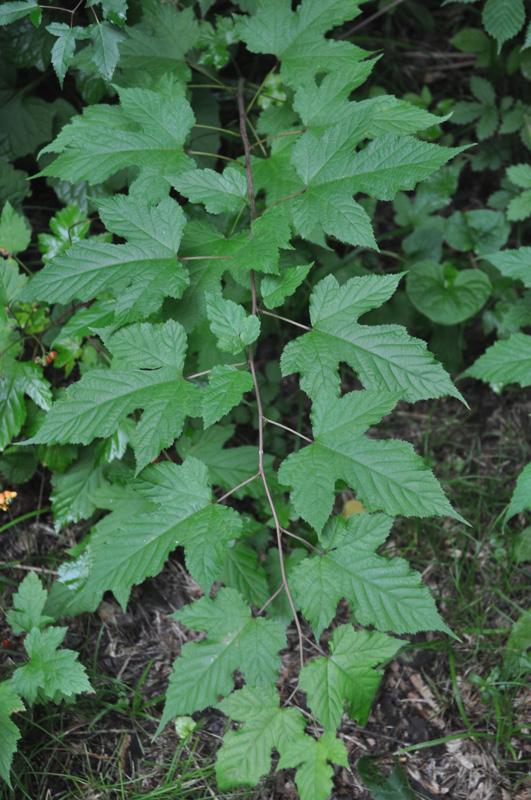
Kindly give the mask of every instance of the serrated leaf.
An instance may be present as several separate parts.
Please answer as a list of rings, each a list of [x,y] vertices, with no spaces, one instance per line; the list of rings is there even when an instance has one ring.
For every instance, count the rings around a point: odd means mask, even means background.
[[[521,280],[527,288],[531,288],[531,247],[521,247],[517,249],[510,249],[497,253],[489,254],[487,258],[503,275],[516,280]]]
[[[515,515],[531,508],[531,464],[528,464],[521,472],[517,479],[515,488],[508,508],[506,512],[506,519],[508,520]]]
[[[202,709],[217,702],[219,695],[228,695],[234,687],[233,671],[239,668],[249,684],[275,683],[281,663],[278,651],[286,647],[286,639],[283,627],[275,621],[262,618],[253,618],[249,607],[238,592],[232,589],[221,588],[215,599],[204,597],[172,615],[189,628],[207,631],[207,637],[199,642],[190,642],[184,645],[174,665],[169,684],[164,711],[158,730],[162,730],[167,721],[173,717]]]
[[[218,173],[211,169],[194,170],[169,180],[175,188],[192,202],[202,202],[209,213],[216,214],[238,210],[247,195],[247,180],[244,172],[233,167],[229,166],[222,173]]]
[[[472,317],[482,308],[490,296],[492,285],[487,275],[479,269],[467,269],[459,271],[449,265],[439,264],[433,261],[420,261],[415,263],[408,273],[407,280],[407,291],[410,299],[416,308],[434,322],[443,325],[454,325]]]
[[[57,37],[53,47],[51,57],[53,66],[62,89],[64,78],[68,69],[72,62],[75,52],[77,38],[84,38],[85,34],[85,30],[78,26],[74,26],[64,23],[53,22],[45,28],[52,35]]]
[[[279,205],[263,212],[259,217],[252,222],[251,229],[252,237],[246,232],[232,238],[233,251],[231,269],[239,268],[245,271],[246,276],[248,270],[253,269],[267,273],[278,274],[279,249],[294,249],[290,243],[291,237],[291,228],[284,211]]]
[[[86,449],[82,453],[79,459],[63,473],[55,473],[52,478],[53,490],[51,498],[55,529],[57,533],[69,522],[75,522],[90,517],[98,506],[96,491],[107,483],[105,478],[103,465],[94,464],[94,450]]]
[[[11,305],[12,302],[16,300],[24,287],[26,283],[26,276],[20,272],[17,262],[11,258],[0,260],[0,305],[7,307]]]
[[[104,337],[105,344],[113,355],[112,368],[117,369],[123,368],[127,364],[142,369],[150,369],[166,367],[172,368],[182,373],[187,347],[187,338],[183,328],[177,321],[171,319],[162,324],[138,323],[123,327],[116,332]]]
[[[330,640],[330,657],[314,659],[302,669],[300,679],[300,688],[307,693],[308,704],[326,730],[332,732],[340,725],[346,700],[348,717],[357,719],[360,725],[365,725],[378,687],[383,673],[373,667],[393,657],[401,645],[401,641],[375,631],[355,631],[351,625],[342,625],[335,629]]]
[[[351,43],[334,41],[324,37],[327,31],[347,20],[351,21],[359,15],[360,0],[330,0],[324,5],[317,0],[303,0],[296,12],[292,12],[290,0],[257,0],[256,13],[250,18],[240,17],[238,23],[239,34],[252,53],[274,53],[281,61],[281,74],[286,84],[298,86],[311,80],[317,72],[342,70],[368,54]]]
[[[463,375],[473,377],[495,385],[498,390],[508,383],[518,383],[523,387],[531,386],[531,336],[520,333],[515,333],[507,339],[496,341]]]
[[[332,779],[334,771],[329,762],[348,768],[348,756],[346,748],[343,742],[335,736],[334,732],[327,731],[317,740],[309,736],[302,739],[297,739],[287,744],[280,758],[278,768],[297,767],[297,771],[295,780],[301,800],[327,800],[332,790]]]
[[[461,397],[442,367],[427,350],[425,342],[409,336],[404,328],[395,325],[377,326],[365,326],[357,322],[358,317],[392,297],[401,276],[370,276],[350,279],[341,287],[333,276],[329,275],[317,284],[310,299],[310,311],[312,331],[291,342],[285,347],[281,360],[282,375],[301,372],[301,387],[313,400],[323,392],[338,395],[340,387],[338,368],[339,362],[344,361],[352,366],[365,388],[386,391],[401,391],[408,402],[446,395]]]
[[[325,554],[310,557],[293,569],[291,576],[291,588],[304,615],[310,622],[317,639],[334,617],[338,601],[345,598],[351,606],[357,621],[363,625],[374,625],[377,629],[397,633],[416,632],[422,630],[449,630],[438,614],[430,592],[422,583],[420,574],[411,570],[405,559],[381,557],[375,551],[383,544],[390,532],[392,519],[384,515],[363,513],[344,520],[341,515],[333,517],[321,536],[321,548]],[[358,708],[364,708],[363,701]]]
[[[462,519],[451,507],[439,484],[410,444],[397,440],[375,440],[364,437],[362,432],[391,411],[400,397],[399,393],[363,391],[354,391],[338,400],[329,395],[319,397],[313,404],[312,415],[315,442],[290,455],[281,464],[278,475],[279,481],[292,487],[291,500],[297,512],[320,533],[332,510],[336,480],[344,480],[370,512],[381,510],[393,515],[417,516],[444,515]]]
[[[187,414],[194,415],[199,397],[198,387],[182,378],[182,366],[186,344],[186,338],[180,324],[170,319],[159,328],[151,325],[132,325],[108,339],[111,352],[116,345],[123,363],[120,368],[108,370],[98,369],[91,371],[70,387],[67,394],[56,401],[31,443],[66,442],[88,444],[96,437],[108,437],[113,435],[121,421],[136,409],[145,409],[132,437],[132,444],[136,455],[138,471],[159,455],[163,448],[171,445],[181,431]],[[136,336],[141,336],[142,352],[135,354],[134,342]],[[158,368],[144,370],[145,363]],[[180,348],[173,353],[172,346]],[[159,351],[159,341],[164,343]],[[174,365],[165,366],[168,361]]]
[[[123,27],[127,13],[127,0],[100,0],[104,18],[110,20],[110,21]],[[91,0],[87,5],[92,5],[98,0]]]
[[[509,180],[517,186],[521,188],[527,189],[531,188],[531,165],[522,163],[509,167],[506,172]]]
[[[271,752],[274,747],[281,755],[291,744],[303,740],[306,745],[306,737],[303,733],[305,720],[300,711],[294,708],[280,708],[278,692],[273,685],[263,685],[255,687],[247,686],[221,701],[217,707],[230,718],[242,722],[243,726],[235,730],[230,730],[225,734],[222,745],[218,752],[216,764],[216,775],[218,786],[223,790],[242,785],[255,785],[263,775],[268,774],[271,768]]]
[[[97,206],[99,215],[107,230],[127,239],[130,243],[145,247],[149,245],[157,250],[161,248],[169,254],[174,254],[178,252],[186,221],[184,213],[178,203],[172,198],[164,198],[157,206],[148,206],[142,197],[121,194],[117,194],[112,197],[99,200]]]
[[[263,606],[272,594],[269,589],[264,568],[258,560],[258,553],[246,546],[244,542],[239,542],[226,550],[223,566],[218,578],[227,586],[239,592],[246,600],[259,608]]]
[[[507,241],[510,231],[510,226],[506,221],[502,212],[484,209],[467,212],[456,212],[449,217],[445,225],[444,236],[449,245],[455,249],[464,252],[472,250],[481,256],[500,249]]]
[[[218,346],[220,350],[230,352],[234,354],[240,353],[243,349],[258,338],[260,331],[260,321],[256,315],[247,315],[242,306],[230,300],[223,299],[221,294],[209,292],[205,294],[207,311],[211,329],[218,339]]]
[[[13,2],[5,2],[0,9],[0,25],[7,25],[30,14],[39,8],[38,3],[34,0],[16,0]]]
[[[28,394],[34,401],[38,405],[46,410],[50,408],[52,398],[50,384],[42,376],[42,368],[31,362],[19,362],[5,355],[0,364],[0,418],[2,422],[0,429],[0,450],[4,449],[9,443],[13,437],[19,433],[26,417],[26,411],[24,401],[24,394]]]
[[[58,648],[67,632],[67,628],[54,627],[41,631],[37,628],[33,628],[25,639],[24,645],[29,657],[29,663],[17,668],[12,675],[11,681],[15,690],[31,704],[41,695],[47,699],[69,697],[85,691],[92,692],[84,666],[77,661],[78,654],[71,650]]]
[[[486,0],[482,16],[483,25],[488,33],[498,41],[498,53],[504,42],[516,35],[525,23],[525,10],[523,0]]]
[[[125,282],[130,282],[132,292],[145,298],[149,291],[153,296],[147,315],[160,306],[165,296],[180,297],[189,282],[187,271],[174,256],[169,256],[167,252],[150,246],[133,244],[115,245],[91,241],[83,241],[72,246],[68,251],[51,260],[29,283],[21,295],[22,300],[40,299],[55,302],[67,303],[74,299],[88,301],[103,290],[112,289]]]
[[[205,428],[217,422],[235,406],[240,404],[243,394],[253,389],[253,379],[249,372],[241,371],[229,365],[220,365],[213,368],[209,377],[209,382],[202,394],[202,412],[204,420]]]
[[[155,200],[160,200],[167,192],[169,185],[162,177],[168,171],[175,172],[193,167],[193,162],[181,151],[194,120],[193,112],[187,100],[177,92],[181,90],[172,89],[173,96],[160,91],[122,88],[119,92],[121,104],[113,106],[90,106],[63,128],[59,136],[42,151],[61,154],[39,174],[66,179],[73,183],[85,180],[91,185],[101,182],[123,169],[133,167],[140,170],[140,178],[144,177],[155,184]],[[161,184],[166,186],[163,194]]]
[[[31,572],[25,578],[20,585],[12,600],[13,609],[9,609],[6,613],[6,620],[15,635],[30,631],[34,628],[41,628],[54,620],[42,614],[47,598],[47,593],[42,586],[41,582],[35,573]]]
[[[118,44],[123,41],[126,37],[124,33],[118,28],[114,27],[109,23],[104,21],[96,24],[91,31],[91,39],[93,47],[92,56],[93,61],[103,78],[107,82],[111,80],[120,57]]]
[[[507,208],[507,219],[512,222],[521,221],[531,216],[531,189],[527,189],[517,196],[511,199]]]
[[[22,215],[16,212],[9,202],[6,202],[2,210],[0,221],[0,248],[4,249],[8,253],[14,255],[25,250],[29,245],[31,237],[31,229]]]
[[[17,742],[21,735],[17,726],[11,719],[12,714],[19,711],[23,711],[25,707],[22,701],[10,682],[4,681],[0,683],[0,776],[7,784],[11,790],[12,786],[10,775],[10,771],[13,755],[16,750]]]
[[[293,294],[301,283],[305,280],[313,264],[313,263],[284,269],[280,275],[265,276],[262,280],[260,286],[260,291],[265,304],[267,308],[271,309],[281,305],[287,297]]]

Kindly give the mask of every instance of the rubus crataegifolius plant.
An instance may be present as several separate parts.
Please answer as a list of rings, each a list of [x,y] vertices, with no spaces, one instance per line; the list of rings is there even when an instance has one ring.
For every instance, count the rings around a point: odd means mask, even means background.
[[[325,34],[360,14],[360,0],[303,0],[294,12],[290,0],[260,0],[231,19],[229,43],[226,23],[196,21],[191,12],[165,7],[175,29],[186,29],[186,48],[157,56],[157,31],[145,26],[142,39],[125,26],[124,59],[117,62],[114,77],[118,102],[93,105],[71,120],[45,150],[49,157],[41,174],[65,181],[98,184],[121,173],[122,191],[96,202],[100,221],[119,242],[83,238],[57,253],[22,289],[18,302],[42,302],[73,310],[66,324],[70,336],[98,341],[99,362],[83,369],[81,378],[58,391],[50,410],[37,414],[23,444],[76,449],[73,462],[54,477],[53,504],[59,526],[105,508],[76,560],[63,564],[46,609],[53,617],[94,609],[109,589],[125,608],[132,587],[160,571],[172,550],[183,546],[187,569],[206,594],[174,615],[181,625],[207,635],[183,647],[171,675],[160,729],[174,717],[216,706],[241,726],[226,733],[216,761],[220,789],[255,783],[270,770],[272,750],[279,751],[279,768],[294,768],[301,798],[327,798],[332,787],[332,764],[348,766],[347,751],[336,733],[344,711],[364,725],[381,678],[380,668],[403,644],[395,635],[427,630],[448,631],[427,588],[405,560],[378,555],[396,516],[458,515],[410,443],[364,435],[399,403],[460,394],[424,344],[397,325],[367,325],[361,317],[391,299],[401,278],[386,274],[343,275],[340,254],[326,275],[331,253],[350,246],[378,249],[365,199],[392,200],[397,192],[411,190],[460,151],[419,140],[414,134],[442,120],[393,96],[351,100],[377,63],[365,50]],[[305,732],[306,718],[276,687],[289,633],[299,643],[294,668],[311,714],[324,730],[319,740]],[[231,63],[217,76],[204,53],[218,34],[248,78],[235,77]],[[335,494],[348,485],[366,510],[346,520],[335,512]],[[339,600],[347,600],[354,622],[336,626],[324,651],[319,644],[320,634],[333,622]],[[287,424],[300,408],[298,429]]]

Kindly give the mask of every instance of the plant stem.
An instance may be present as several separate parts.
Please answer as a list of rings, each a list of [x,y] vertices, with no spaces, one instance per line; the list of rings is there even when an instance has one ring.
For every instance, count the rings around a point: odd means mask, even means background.
[[[269,311],[263,309],[259,309],[256,311],[260,314],[263,314],[289,323],[300,328],[309,332],[313,329],[309,327],[288,318],[281,316]]]
[[[258,473],[242,482],[215,501],[216,504],[221,502],[241,488],[249,483],[253,481],[260,476],[260,471]]]
[[[0,528],[0,533],[4,532],[15,525],[28,519],[51,511],[50,507],[30,512],[17,518],[13,519],[8,523]]]
[[[275,592],[266,602],[260,609],[257,613],[257,617],[258,616],[263,613],[263,612],[274,599],[282,592],[284,588],[283,582]]]
[[[314,440],[283,424],[265,417],[264,416],[264,421],[271,424],[281,428],[297,436],[311,444],[313,444]]]
[[[282,548],[282,532],[277,512],[266,477],[264,465],[264,424],[265,420],[261,396],[255,367],[253,343],[249,349],[249,365],[253,381],[257,403],[259,443],[258,447],[259,463],[259,471],[271,511],[275,525],[279,556],[279,562],[282,579],[282,585],[286,592],[293,615],[298,635],[300,668],[302,669],[304,663],[303,636],[293,599],[288,585]],[[250,159],[250,145],[246,127],[246,114],[244,98],[244,81],[241,77],[238,83],[238,104],[240,120],[240,130],[244,146],[246,171],[251,211],[251,225],[256,217],[256,206]],[[254,269],[250,273],[252,300],[252,314],[256,316],[258,312],[257,296]],[[252,238],[252,228],[248,234]]]
[[[302,542],[309,548],[318,553],[320,555],[324,557],[325,553],[317,548],[309,542],[302,537],[292,533],[285,528],[281,528],[282,532],[290,537]]]

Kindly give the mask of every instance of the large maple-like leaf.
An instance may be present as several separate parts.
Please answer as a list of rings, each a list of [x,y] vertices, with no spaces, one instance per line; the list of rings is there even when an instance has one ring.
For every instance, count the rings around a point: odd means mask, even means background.
[[[428,350],[424,341],[409,336],[405,328],[395,325],[368,326],[359,323],[357,318],[371,309],[379,306],[394,293],[401,276],[370,276],[350,279],[341,287],[333,275],[329,275],[317,284],[313,291],[310,302],[310,313],[313,330],[288,344],[283,352],[281,363],[283,375],[301,372],[301,386],[312,399],[324,392],[338,394],[340,387],[338,369],[339,361],[347,362],[354,369],[365,388],[384,391],[402,391],[404,400],[411,401],[449,395],[460,398],[460,394],[441,365]]]
[[[420,574],[411,570],[404,559],[379,556],[375,552],[385,541],[391,529],[392,519],[384,515],[363,513],[349,517],[346,521],[339,515],[332,519],[321,536],[323,555],[312,556],[293,568],[290,579],[291,588],[304,615],[310,622],[317,638],[334,617],[337,604],[343,597],[349,601],[357,621],[364,625],[372,625],[381,630],[399,633],[435,630],[450,631],[437,613],[434,601],[428,590],[422,583]]]

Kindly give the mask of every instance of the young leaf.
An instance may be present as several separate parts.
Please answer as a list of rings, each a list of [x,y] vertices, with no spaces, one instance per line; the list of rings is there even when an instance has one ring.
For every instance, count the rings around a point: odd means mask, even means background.
[[[24,632],[29,632],[34,628],[40,628],[53,621],[53,618],[42,615],[47,596],[47,592],[43,588],[39,579],[35,573],[31,572],[22,582],[13,597],[13,609],[9,609],[6,613],[6,620],[15,635],[19,635]]]
[[[338,369],[339,362],[344,361],[351,365],[366,388],[385,391],[401,391],[405,400],[410,402],[444,395],[461,396],[442,367],[427,350],[425,342],[409,336],[404,328],[395,325],[367,326],[359,324],[356,320],[364,313],[379,306],[393,294],[401,276],[370,276],[350,279],[341,287],[333,276],[329,275],[317,284],[312,293],[310,304],[310,314],[313,330],[288,344],[282,354],[281,365],[283,375],[301,372],[301,388],[313,399],[324,392],[339,395],[340,384]]]
[[[126,38],[125,34],[119,29],[104,21],[93,25],[90,35],[93,47],[92,56],[93,61],[105,81],[109,82],[112,78],[120,56],[118,44]]]
[[[494,385],[499,389],[510,383],[518,383],[523,387],[531,385],[531,336],[520,333],[514,333],[507,339],[496,341],[463,375],[473,377]]]
[[[77,660],[79,654],[67,649],[57,650],[67,633],[67,628],[52,627],[42,631],[34,627],[25,639],[24,645],[29,657],[29,663],[17,668],[12,675],[11,681],[14,689],[32,705],[38,697],[54,700],[72,696],[85,691],[92,692],[84,667]]]
[[[449,245],[455,249],[464,252],[472,250],[479,255],[486,255],[503,247],[509,237],[510,225],[505,221],[503,213],[486,209],[467,212],[456,212],[449,217],[445,225],[444,236]]]
[[[301,670],[300,688],[307,693],[308,703],[313,712],[327,731],[332,732],[340,725],[346,700],[348,717],[357,719],[360,725],[365,725],[382,676],[382,671],[373,669],[376,665],[393,657],[401,645],[401,641],[376,631],[355,631],[351,625],[342,625],[335,629],[330,640],[330,658],[315,658]]]
[[[309,736],[294,739],[283,749],[278,768],[296,767],[297,771],[295,780],[301,800],[325,800],[329,797],[332,790],[333,769],[329,762],[348,768],[349,767],[347,750],[343,742],[337,738],[333,731],[327,731],[317,740]]]
[[[221,588],[215,599],[205,597],[171,615],[191,629],[207,631],[207,637],[199,642],[190,642],[184,645],[179,656],[175,662],[168,689],[166,703],[158,731],[162,729],[169,719],[177,715],[191,713],[216,703],[219,695],[228,695],[234,687],[233,671],[239,668],[250,685],[269,683],[277,699],[278,712],[278,697],[274,685],[281,663],[278,651],[286,646],[285,630],[278,622],[262,618],[253,618],[249,607],[236,590]]]
[[[25,707],[19,696],[9,681],[2,681],[0,684],[0,777],[6,782],[10,789],[12,788],[10,773],[10,769],[13,755],[16,750],[17,742],[21,735],[17,726],[11,719],[12,714],[19,711],[23,711]]]
[[[296,742],[302,742],[306,745],[306,736],[303,732],[305,720],[300,711],[294,708],[280,708],[278,693],[274,685],[263,685],[255,687],[247,686],[221,701],[217,707],[232,719],[242,722],[244,727],[226,732],[216,760],[216,774],[218,785],[224,791],[240,785],[255,785],[271,768],[271,752],[274,747],[281,755],[285,750]]]
[[[235,354],[239,353],[258,338],[260,331],[260,321],[256,315],[248,316],[242,306],[230,300],[223,299],[220,293],[207,293],[206,298],[207,312],[212,332],[217,336],[219,349]]]
[[[63,87],[64,78],[68,69],[74,57],[76,45],[76,40],[85,36],[85,29],[78,26],[74,26],[64,23],[55,22],[46,26],[46,30],[51,34],[57,38],[52,49],[52,63],[58,78],[61,88]]]
[[[244,172],[233,167],[229,166],[220,174],[211,169],[193,170],[178,177],[170,179],[171,184],[192,202],[203,202],[209,213],[216,214],[238,210],[247,195],[247,182]]]
[[[241,403],[243,394],[253,389],[253,380],[251,374],[246,371],[240,371],[230,365],[217,365],[210,373],[208,386],[203,390],[202,401],[202,411],[204,419],[205,428],[210,426],[219,420],[235,406]]]
[[[412,633],[422,630],[449,630],[438,614],[429,590],[422,584],[420,573],[412,572],[404,559],[381,557],[375,551],[383,544],[390,532],[392,519],[382,514],[363,513],[349,517],[346,521],[339,515],[332,518],[320,538],[324,554],[306,559],[292,570],[291,585],[300,608],[311,624],[317,639],[334,617],[338,601],[345,597],[351,605],[357,621],[363,625],[373,625],[380,630],[398,633]],[[362,701],[357,709],[360,713],[364,706]]]
[[[450,263],[440,264],[433,261],[417,261],[407,274],[407,291],[410,299],[416,308],[434,322],[443,325],[455,325],[475,315],[483,307],[490,295],[492,286],[487,274],[477,269],[456,270]]]

